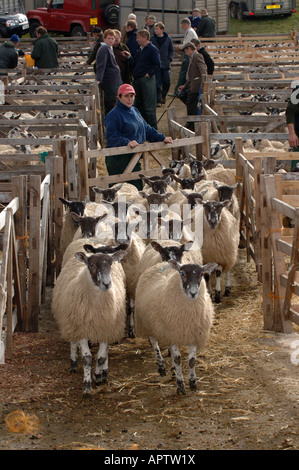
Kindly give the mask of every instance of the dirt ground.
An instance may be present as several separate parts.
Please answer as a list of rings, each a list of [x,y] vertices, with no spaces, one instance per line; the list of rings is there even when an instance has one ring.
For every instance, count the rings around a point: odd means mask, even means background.
[[[230,297],[223,297],[221,303],[215,307],[216,314],[209,344],[198,356],[197,373],[197,391],[190,391],[187,384],[187,349],[182,350],[187,391],[185,396],[178,396],[170,371],[170,360],[167,350],[163,350],[168,372],[166,377],[160,377],[157,371],[153,351],[146,340],[124,338],[120,344],[110,346],[109,384],[93,390],[91,399],[82,398],[82,366],[77,374],[69,374],[69,345],[60,339],[50,308],[52,288],[47,289],[46,300],[41,309],[38,333],[15,333],[13,339],[13,357],[0,367],[1,378],[0,397],[0,450],[71,450],[75,449],[128,450],[299,450],[298,416],[299,394],[299,338],[298,329],[291,335],[277,334],[263,330],[262,289],[252,262],[247,262],[244,250],[239,250],[239,260],[232,274],[232,292]],[[27,420],[27,432],[17,433],[11,430],[5,420],[15,411],[21,411]],[[166,109],[159,108],[160,114]]]

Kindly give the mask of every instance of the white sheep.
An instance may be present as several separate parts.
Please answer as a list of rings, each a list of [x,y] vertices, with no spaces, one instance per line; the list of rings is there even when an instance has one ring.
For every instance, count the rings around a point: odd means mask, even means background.
[[[205,282],[201,282],[205,274],[210,273],[216,266],[215,262],[204,266],[196,264],[188,264],[182,265],[171,259],[166,267],[164,262],[148,269],[140,276],[136,290],[135,311],[136,331],[137,337],[148,338],[155,352],[159,374],[165,375],[166,371],[159,344],[170,348],[172,359],[172,364],[176,374],[177,393],[186,394],[181,365],[181,357],[178,346],[189,346],[189,385],[192,390],[196,390],[196,380],[195,367],[197,350],[205,347],[208,341],[214,317],[214,311],[211,299],[206,287]]]
[[[198,199],[198,204],[202,204],[204,209],[203,226],[203,241],[201,249],[204,263],[214,262],[218,264],[216,271],[215,302],[220,304],[221,296],[220,276],[222,271],[226,273],[225,288],[225,295],[229,295],[231,290],[230,279],[230,272],[237,261],[240,235],[239,229],[239,225],[236,221],[235,217],[229,212],[228,207],[231,201],[206,201]],[[210,292],[209,278],[206,278],[209,290]]]
[[[99,253],[89,256],[83,252],[77,252],[73,258],[68,261],[61,271],[54,286],[52,304],[52,311],[57,322],[62,338],[71,343],[71,372],[77,371],[77,347],[80,347],[83,361],[84,376],[83,387],[83,396],[91,396],[91,369],[92,357],[88,342],[99,343],[99,347],[94,377],[96,384],[107,383],[108,379],[108,345],[121,340],[125,332],[126,295],[123,271],[120,262],[125,255],[126,251],[119,251],[111,255]]]

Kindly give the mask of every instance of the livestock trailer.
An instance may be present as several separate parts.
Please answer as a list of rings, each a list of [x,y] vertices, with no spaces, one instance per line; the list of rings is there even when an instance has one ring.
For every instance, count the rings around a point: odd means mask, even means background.
[[[120,12],[120,25],[125,24],[129,13],[135,13],[137,18],[138,28],[141,28],[145,23],[145,17],[149,14],[154,15],[158,21],[162,21],[165,25],[166,32],[170,34],[178,34],[182,33],[180,26],[181,19],[190,16],[194,7],[200,8],[206,8],[211,16],[216,20],[216,30],[217,34],[223,34],[228,32],[229,28],[229,13],[227,0],[152,0],[119,0]]]

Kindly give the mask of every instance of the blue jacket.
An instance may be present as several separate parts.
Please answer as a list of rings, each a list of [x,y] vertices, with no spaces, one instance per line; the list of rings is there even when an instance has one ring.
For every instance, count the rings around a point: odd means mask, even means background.
[[[151,41],[154,46],[156,46],[160,53],[161,67],[163,69],[170,69],[171,61],[172,63],[174,53],[174,49],[172,40],[169,35],[165,32],[164,31],[163,37],[159,37],[155,34],[151,37]]]
[[[134,28],[136,29],[127,32],[127,38],[126,45],[129,49],[132,56],[134,56],[137,51],[139,47],[137,40],[137,28]]]
[[[142,49],[139,46],[139,48],[133,57],[130,58],[130,62],[133,69],[133,75],[134,79],[144,77],[147,73],[151,77],[157,73],[161,67],[161,62],[159,50],[150,42]]]
[[[97,80],[101,85],[103,87],[119,87],[122,83],[120,69],[116,62],[114,54],[112,50],[109,46],[104,43],[103,42],[97,53],[96,60],[96,76]]]
[[[200,16],[194,17],[192,15],[188,17],[191,22],[191,27],[193,28],[197,28],[200,21],[201,21],[201,17]]]
[[[140,144],[144,143],[145,141],[154,142],[163,142],[165,138],[164,134],[160,133],[155,129],[148,125],[139,112],[134,106],[130,107],[126,106],[118,100],[116,106],[106,115],[105,119],[106,137],[106,148],[122,146],[126,146],[130,141],[135,140]]]

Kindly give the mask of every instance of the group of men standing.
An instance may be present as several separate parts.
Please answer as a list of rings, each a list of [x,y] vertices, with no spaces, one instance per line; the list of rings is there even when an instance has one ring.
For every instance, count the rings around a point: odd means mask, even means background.
[[[97,81],[104,95],[105,116],[114,106],[117,98],[117,91],[121,83],[131,83],[136,91],[135,104],[143,117],[150,126],[157,128],[156,108],[165,104],[167,95],[170,88],[170,69],[175,49],[171,38],[165,30],[165,25],[161,22],[156,22],[156,18],[152,15],[147,16],[143,28],[138,30],[135,14],[130,14],[126,23],[121,33],[111,29],[104,32],[103,40],[96,56],[96,75]],[[198,39],[198,33],[194,30],[199,28],[201,23],[210,25],[209,29],[203,27],[203,35],[215,35],[215,21],[209,17],[207,11],[202,11],[199,17],[199,11],[195,8],[193,12],[197,26],[191,26],[191,21],[188,17],[181,21],[181,26],[184,32],[184,39],[183,44],[175,47],[184,53],[184,57],[190,57],[190,63],[201,64],[200,68],[190,67],[190,73],[188,77],[188,88],[193,95],[200,92],[201,76],[208,72],[202,54],[194,59],[194,53],[198,54],[196,47],[191,43],[191,39]],[[131,81],[124,81],[119,65],[121,58],[131,71]],[[115,35],[122,34],[118,43],[122,48],[117,59],[115,52]],[[196,76],[197,84],[193,79],[194,72]],[[193,102],[191,93],[188,102]],[[187,44],[192,48],[192,52],[187,48]],[[186,109],[191,109],[189,103]]]

